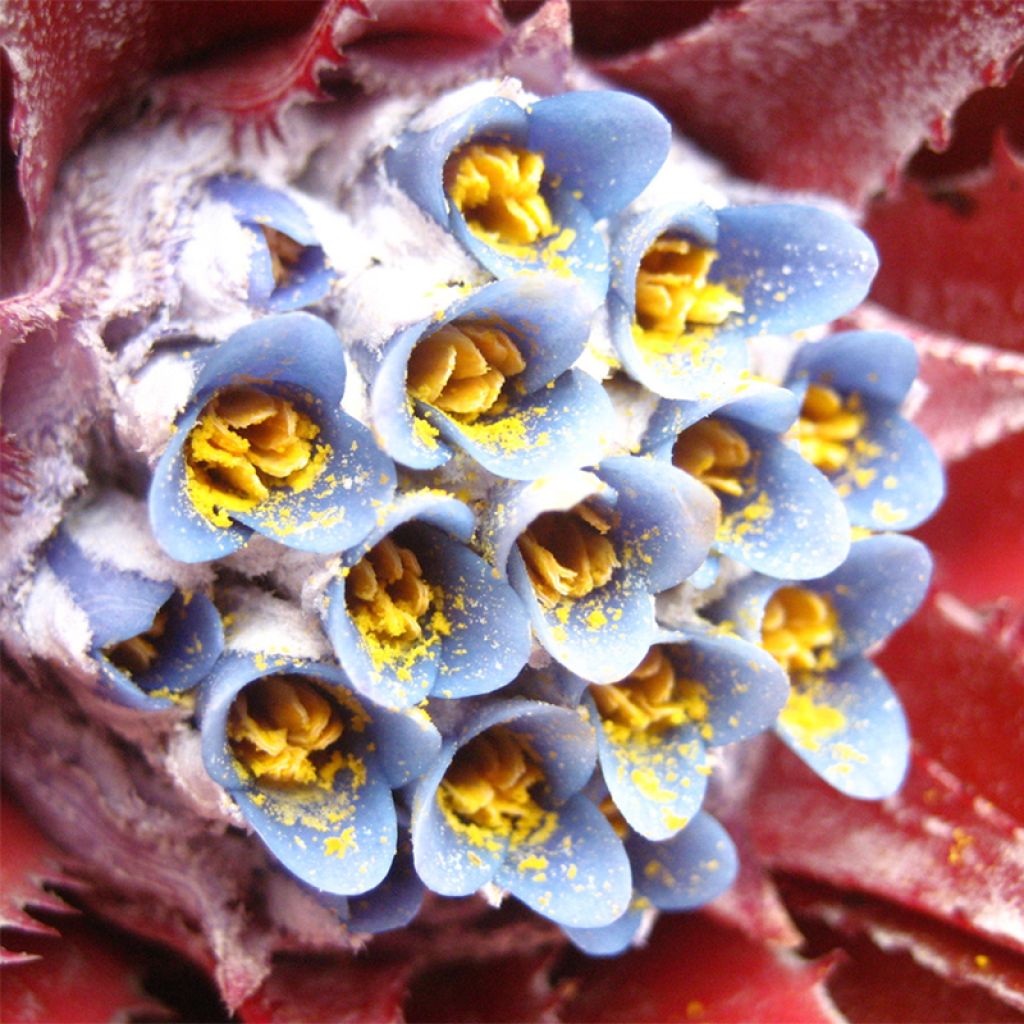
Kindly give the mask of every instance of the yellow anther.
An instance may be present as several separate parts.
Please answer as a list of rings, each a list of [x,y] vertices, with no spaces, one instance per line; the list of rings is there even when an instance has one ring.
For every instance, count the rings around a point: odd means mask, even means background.
[[[239,387],[220,391],[208,403],[190,433],[185,446],[186,477],[189,495],[198,511],[217,526],[231,525],[226,511],[248,511],[267,499],[274,488],[300,489],[308,484],[314,461],[312,440],[319,434],[319,428],[288,401],[259,389]]]
[[[322,771],[329,767],[330,749],[342,736],[343,724],[338,705],[314,684],[296,676],[271,676],[260,679],[246,687],[236,698],[230,710],[227,732],[233,754],[243,768],[263,782],[283,787],[310,785],[321,781]]]
[[[831,387],[819,384],[809,384],[798,420],[788,435],[795,439],[801,455],[818,468],[827,473],[835,473],[850,466],[855,460],[854,443],[863,431],[867,417],[862,409],[859,395],[853,393],[845,399]]]
[[[371,635],[381,642],[393,644],[407,644],[419,638],[423,632],[423,620],[431,605],[431,589],[422,579],[422,569],[416,555],[386,536],[351,569],[346,581],[346,600],[349,611],[358,629],[365,635]]]
[[[517,543],[536,594],[544,605],[552,607],[561,600],[581,598],[607,583],[620,563],[614,547],[606,535],[612,526],[612,519],[592,503],[580,503],[568,512],[555,511],[543,513],[520,536]]]
[[[714,251],[679,238],[663,235],[655,241],[642,258],[636,281],[636,322],[640,329],[639,340],[655,348],[685,345],[703,339],[701,329],[721,324],[732,314],[743,310],[743,299],[723,285],[708,282],[708,274],[718,254]]]
[[[767,603],[762,624],[762,647],[789,673],[821,671],[833,666],[836,662],[831,650],[839,635],[838,618],[829,598],[809,589],[798,587],[783,587],[776,592]]]
[[[464,823],[508,834],[521,831],[525,826],[532,829],[539,821],[544,812],[535,799],[535,789],[545,781],[545,775],[536,755],[530,748],[528,741],[504,725],[497,725],[480,734],[458,750],[440,785],[439,796],[443,807]]]
[[[287,234],[266,225],[259,225],[265,239],[271,260],[272,272],[276,288],[288,284],[299,263],[303,251],[305,247]]]
[[[525,246],[556,233],[549,208],[540,190],[544,172],[544,160],[541,154],[498,144],[471,144],[456,151],[449,159],[445,169],[445,186],[451,200],[464,217],[472,233],[493,246]]]
[[[135,636],[104,648],[103,653],[113,665],[130,677],[140,676],[150,669],[160,653],[160,641],[163,637],[166,629],[168,614],[165,605],[156,613],[149,629]]]
[[[679,677],[673,664],[660,647],[652,647],[641,663],[629,676],[617,683],[609,685],[592,685],[589,690],[603,720],[632,733],[655,735],[687,722],[704,722],[708,713],[708,691],[701,683]]]
[[[522,372],[526,365],[517,347],[507,333],[496,327],[481,323],[452,323],[427,336],[412,351],[407,369],[407,389],[413,397],[435,406],[463,422],[471,423],[481,414],[499,411],[506,379]]]
[[[733,427],[718,419],[708,418],[696,423],[682,432],[676,440],[672,455],[673,464],[709,487],[726,494],[740,496],[744,493],[743,472],[751,461],[750,447],[742,435]]]

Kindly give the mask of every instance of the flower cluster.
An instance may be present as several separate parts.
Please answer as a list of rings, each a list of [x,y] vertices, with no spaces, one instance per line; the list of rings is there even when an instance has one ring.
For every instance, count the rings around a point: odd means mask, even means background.
[[[196,592],[124,565],[71,519],[47,547],[48,570],[88,623],[87,651],[103,696],[138,709],[168,709],[197,731],[206,771],[277,860],[358,931],[389,930],[412,919],[426,891],[446,896],[505,891],[561,926],[582,950],[610,954],[637,940],[655,911],[694,908],[722,892],[737,870],[727,831],[703,807],[725,747],[771,729],[825,780],[851,796],[881,798],[899,786],[909,756],[905,723],[888,682],[864,655],[917,607],[931,567],[921,544],[894,532],[919,524],[939,503],[943,482],[931,448],[898,411],[916,372],[912,346],[898,337],[858,332],[798,344],[788,335],[829,322],[863,299],[876,267],[871,242],[844,219],[810,206],[651,205],[647,187],[669,157],[670,127],[649,103],[615,92],[579,92],[536,101],[504,85],[482,101],[459,94],[420,114],[366,167],[355,196],[375,195],[394,222],[440,246],[407,275],[413,297],[384,300],[368,283],[382,262],[370,244],[364,266],[340,268],[298,199],[234,172],[202,181],[203,203],[227,207],[240,229],[251,321],[226,337],[201,338],[179,359],[190,380],[149,475],[148,529],[168,564],[206,567]],[[354,240],[373,235],[365,207],[335,196]]]

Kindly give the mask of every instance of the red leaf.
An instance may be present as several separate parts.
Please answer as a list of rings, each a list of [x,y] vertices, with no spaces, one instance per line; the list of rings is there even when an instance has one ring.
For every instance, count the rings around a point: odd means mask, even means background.
[[[936,762],[920,754],[913,755],[908,778],[899,794],[881,802],[856,802],[838,794],[780,747],[777,758],[768,766],[750,803],[751,829],[763,861],[771,867],[825,881],[834,886],[873,894],[929,915],[1012,949],[1024,950],[1024,845],[1019,822],[984,800]]]
[[[783,886],[788,905],[811,937],[812,950],[834,949],[839,944],[847,955],[828,980],[829,991],[843,1010],[856,1020],[878,1019],[880,1014],[865,1015],[869,1007],[884,1008],[884,1020],[1004,1020],[1011,1016],[1003,1003],[1024,1011],[1024,958],[889,904],[841,894],[794,880]]]
[[[166,67],[215,43],[261,31],[272,31],[302,25],[316,8],[308,3],[235,3],[218,0],[202,2],[139,0],[114,4],[80,3],[72,5],[62,0],[9,0],[4,15],[4,46],[13,78],[13,106],[10,133],[11,145],[20,152],[19,182],[31,222],[37,222],[45,208],[63,157],[87,134],[97,118],[121,100],[133,95],[153,70]]]
[[[403,1020],[401,1009],[411,967],[407,962],[371,962],[347,956],[291,958],[279,960],[259,991],[235,1009],[239,1019],[249,1024],[300,1021],[311,1024],[396,1024]]]
[[[788,953],[776,953],[709,919],[704,913],[663,915],[652,935],[650,946],[611,961],[583,960],[566,974],[578,987],[577,995],[562,1008],[562,1021],[628,1021],[645,1024],[711,1020],[724,1024],[731,1022],[808,1022],[834,1024],[837,1019],[823,988],[823,978],[834,961],[830,957],[809,964]]]
[[[794,7],[769,0],[749,0],[736,9],[717,13],[693,32],[654,45],[638,54],[600,62],[598,69],[626,87],[644,93],[676,120],[684,132],[730,163],[741,175],[785,188],[821,190],[857,205],[885,184],[928,134],[940,145],[946,138],[946,117],[974,90],[1003,80],[1004,66],[1024,36],[1024,8],[1010,0],[985,0],[963,6],[939,0],[818,3]]]
[[[974,341],[1024,352],[1024,301],[1021,294],[1024,265],[1024,163],[1000,136],[995,143],[991,166],[962,177],[924,185],[906,179],[895,193],[871,205],[865,227],[880,251],[881,266],[871,297],[884,305],[927,326]]]

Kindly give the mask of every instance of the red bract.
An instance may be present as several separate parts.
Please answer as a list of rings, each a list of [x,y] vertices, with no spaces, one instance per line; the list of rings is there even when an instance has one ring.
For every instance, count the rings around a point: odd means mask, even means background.
[[[963,5],[934,0],[909,4],[894,0],[868,4],[844,3],[793,5],[751,0],[737,8],[720,11],[691,33],[657,43],[643,52],[599,63],[599,69],[620,84],[649,96],[680,125],[684,132],[727,161],[744,176],[784,188],[821,190],[857,205],[886,184],[927,134],[940,146],[947,137],[947,117],[973,90],[1005,81],[1010,69],[1005,66],[1024,35],[1024,10],[1018,4],[996,0]]]

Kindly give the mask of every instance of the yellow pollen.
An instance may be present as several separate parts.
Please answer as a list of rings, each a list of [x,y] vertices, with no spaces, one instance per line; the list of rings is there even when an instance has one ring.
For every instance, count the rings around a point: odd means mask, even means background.
[[[320,429],[287,400],[255,388],[239,387],[219,391],[206,406],[189,435],[185,448],[187,489],[196,509],[216,526],[231,525],[226,511],[249,511],[268,499],[275,488],[305,489],[312,483],[311,472],[320,468],[321,462],[313,452],[313,441]]]
[[[839,635],[838,619],[831,602],[827,597],[809,589],[793,586],[780,588],[767,603],[762,624],[762,646],[780,665],[787,673],[821,671],[837,664],[831,650]]]
[[[674,465],[714,490],[737,497],[743,495],[745,489],[742,476],[751,459],[751,450],[745,439],[736,429],[719,419],[706,418],[694,424],[679,435],[673,448],[672,459]]]
[[[540,191],[544,172],[544,160],[541,154],[498,144],[476,143],[460,148],[449,158],[444,175],[446,191],[457,209],[462,213],[471,232],[489,245],[499,248],[528,246],[557,232],[547,203]]]
[[[661,647],[652,647],[640,664],[627,678],[615,684],[590,686],[589,691],[603,720],[629,732],[656,735],[683,723],[704,721],[709,713],[707,687],[693,680],[681,679]]]
[[[461,422],[471,423],[483,413],[499,413],[507,397],[503,390],[507,379],[522,372],[526,365],[517,347],[505,331],[483,323],[456,323],[441,328],[418,343],[411,354],[407,369],[407,389],[410,395],[447,413]]]
[[[458,750],[439,787],[438,800],[448,820],[481,846],[496,834],[506,836],[517,843],[536,835],[537,830],[544,827],[546,813],[536,800],[535,794],[545,781],[545,773],[528,740],[503,725],[496,725],[478,735]]]
[[[836,473],[851,466],[855,459],[854,443],[863,431],[867,418],[861,407],[860,397],[856,393],[844,398],[832,388],[821,384],[809,384],[799,417],[788,435],[795,439],[801,456],[826,473]]]
[[[244,769],[262,782],[286,788],[309,785],[323,781],[324,773],[337,770],[329,749],[341,738],[343,725],[338,705],[313,684],[295,676],[269,676],[256,681],[239,693],[231,707],[227,732],[233,754]]]
[[[409,549],[398,544],[390,537],[385,537],[353,567],[346,580],[346,601],[348,609],[357,627],[363,634],[391,644],[408,644],[420,638],[423,632],[423,621],[431,605],[431,588],[422,580],[422,569],[416,555]]]
[[[149,670],[159,655],[160,641],[163,637],[166,629],[168,613],[165,605],[158,610],[149,629],[135,636],[108,646],[102,650],[107,659],[117,668],[129,677],[135,677],[143,674]]]
[[[817,699],[823,686],[823,679],[802,672],[795,679],[785,706],[779,716],[779,721],[802,747],[812,751],[820,750],[822,741],[845,729],[847,721],[842,711]],[[845,748],[844,744],[837,753],[834,749],[833,756],[840,757]]]
[[[607,583],[620,563],[614,547],[606,535],[613,525],[612,519],[593,504],[584,502],[567,511],[544,512],[518,538],[517,544],[538,599],[547,607],[552,607],[561,600],[581,598]]]
[[[658,352],[673,351],[705,343],[709,334],[706,328],[722,324],[731,314],[743,311],[743,299],[723,285],[708,283],[708,274],[718,254],[714,250],[663,234],[649,248],[641,261],[636,283],[636,338],[641,347]]]
[[[303,251],[305,247],[287,234],[266,225],[259,225],[263,234],[269,251],[275,287],[280,287],[288,284],[297,267]]]

